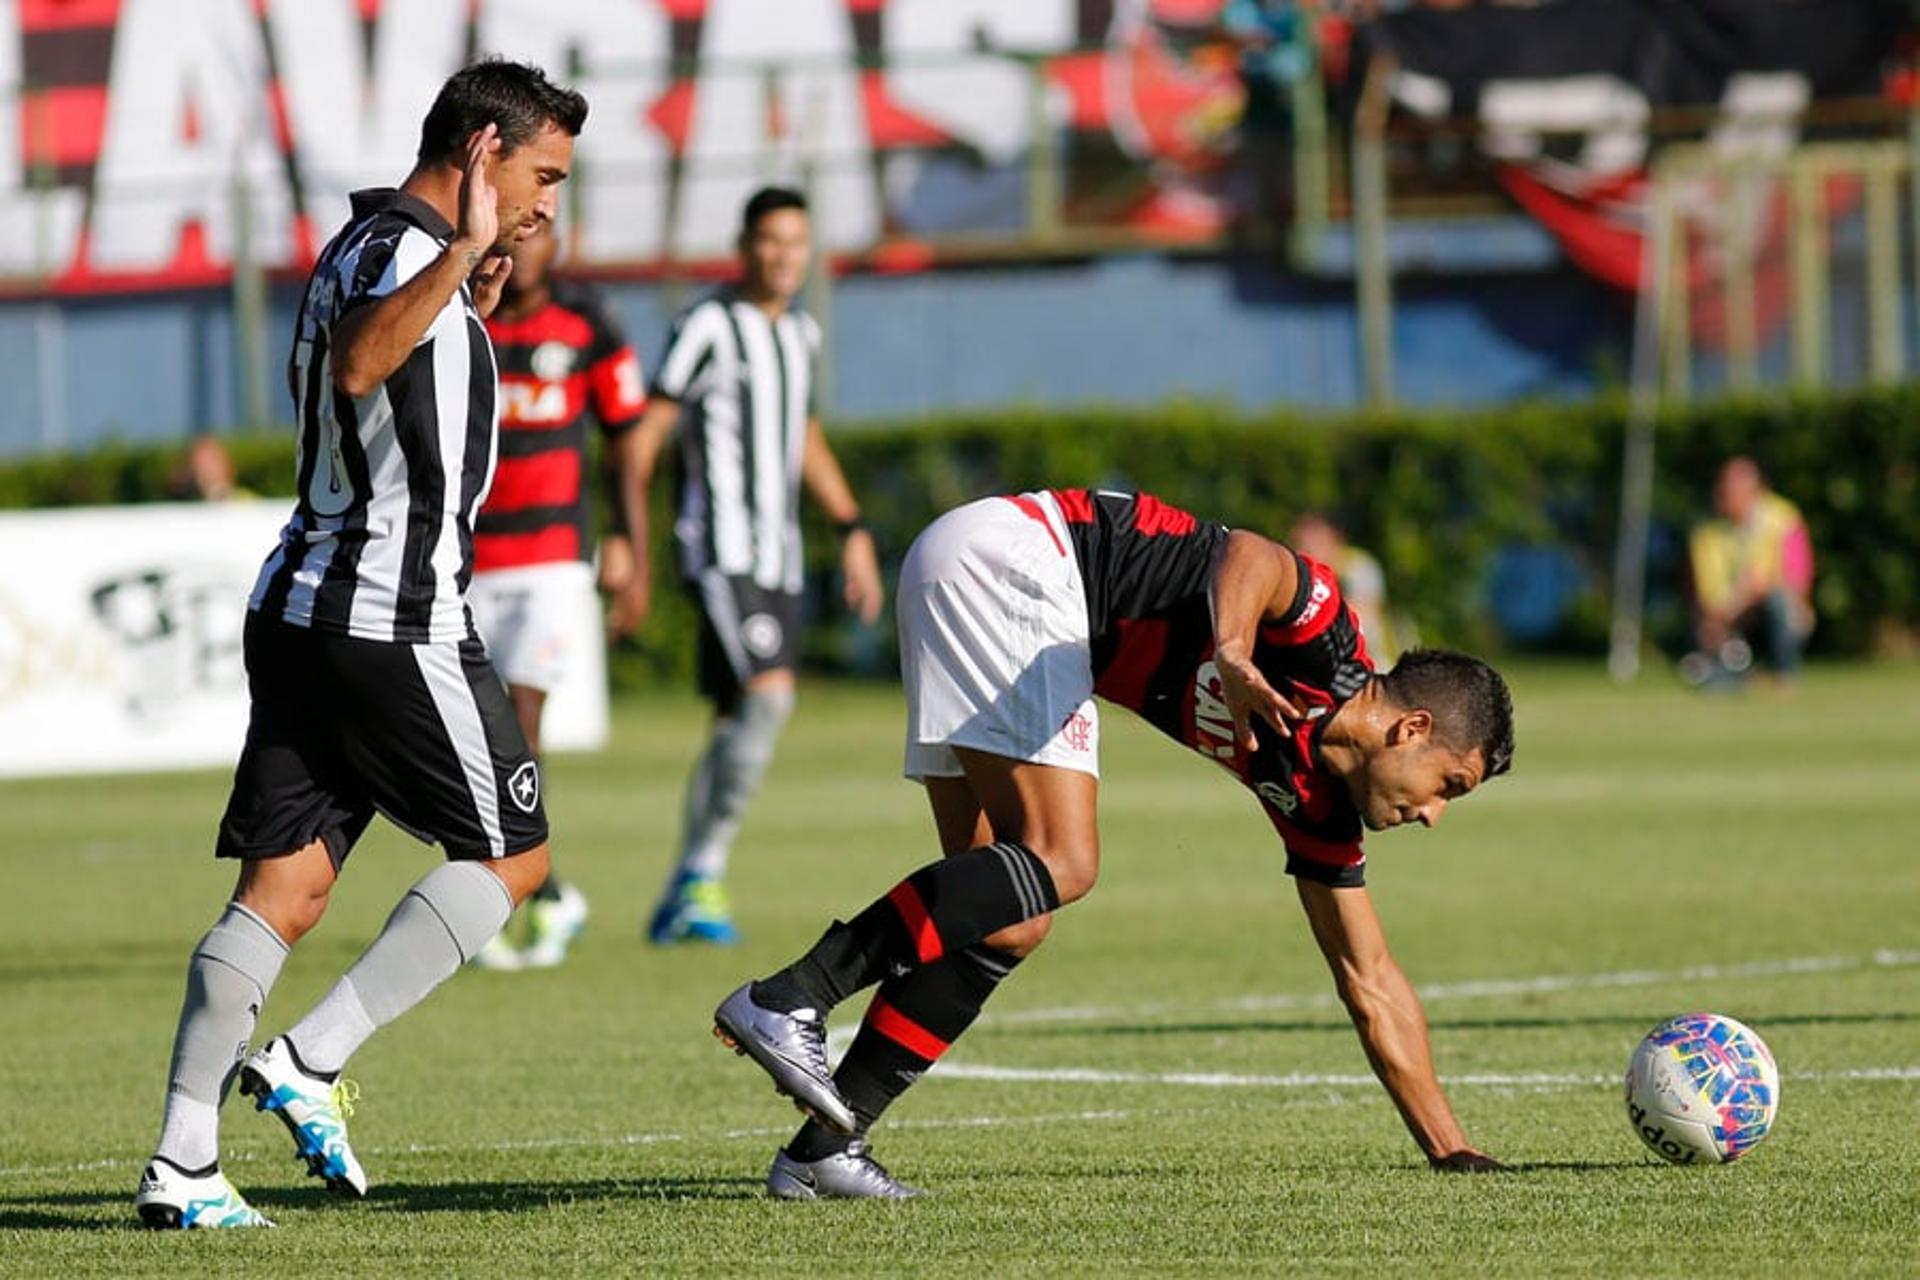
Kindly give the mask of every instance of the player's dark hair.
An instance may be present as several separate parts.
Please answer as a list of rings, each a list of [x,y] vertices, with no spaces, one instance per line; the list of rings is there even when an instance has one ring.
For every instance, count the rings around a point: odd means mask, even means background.
[[[1480,749],[1485,761],[1484,779],[1498,776],[1510,768],[1514,745],[1511,695],[1503,678],[1491,666],[1467,654],[1443,649],[1413,649],[1402,655],[1393,669],[1377,678],[1384,694],[1398,707],[1406,710],[1425,709],[1433,716],[1435,736],[1456,750]]]
[[[504,156],[534,138],[549,123],[577,137],[588,115],[588,103],[577,91],[552,83],[539,67],[492,57],[468,66],[453,74],[441,88],[423,122],[417,159],[420,164],[434,163],[464,148],[471,134],[497,123]]]
[[[750,237],[757,231],[760,221],[769,214],[780,210],[795,209],[804,213],[808,211],[808,204],[804,195],[795,189],[769,185],[758,190],[748,200],[743,210],[741,230],[742,237]]]

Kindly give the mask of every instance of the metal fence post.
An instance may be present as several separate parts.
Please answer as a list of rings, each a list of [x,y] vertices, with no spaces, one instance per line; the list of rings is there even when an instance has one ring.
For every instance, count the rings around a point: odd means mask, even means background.
[[[1043,244],[1056,240],[1063,230],[1064,220],[1061,146],[1047,106],[1049,86],[1047,60],[1034,56],[1024,60],[1029,74],[1028,91],[1029,144],[1027,158],[1027,235],[1032,242]]]
[[[1391,266],[1388,236],[1388,191],[1384,134],[1390,105],[1389,86],[1395,65],[1390,58],[1378,57],[1369,66],[1362,99],[1354,124],[1352,179],[1356,250],[1356,280],[1365,403],[1372,407],[1388,407],[1394,400]]]
[[[1902,314],[1897,179],[1899,156],[1882,156],[1866,172],[1866,215],[1868,266],[1870,371],[1873,381],[1892,382],[1903,376],[1905,338]]]
[[[1667,347],[1660,327],[1672,316],[1666,294],[1685,283],[1674,279],[1672,243],[1677,233],[1673,193],[1668,179],[1657,165],[1652,176],[1651,227],[1643,242],[1639,293],[1636,306],[1631,403],[1623,445],[1621,511],[1614,569],[1614,597],[1608,663],[1609,673],[1616,682],[1629,682],[1639,674],[1645,598],[1645,577],[1654,483],[1655,429],[1661,394],[1661,361]]]
[[[231,189],[233,236],[233,260],[231,266],[231,289],[234,350],[235,405],[243,429],[259,430],[268,424],[270,412],[264,338],[267,322],[266,280],[257,251],[252,190],[241,158],[236,155]]]

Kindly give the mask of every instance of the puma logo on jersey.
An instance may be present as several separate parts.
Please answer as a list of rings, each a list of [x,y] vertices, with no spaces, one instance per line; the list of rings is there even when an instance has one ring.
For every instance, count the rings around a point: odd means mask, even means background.
[[[1224,699],[1224,690],[1216,663],[1210,660],[1202,663],[1196,672],[1194,714],[1194,749],[1213,758],[1230,761],[1237,755],[1232,715]]]

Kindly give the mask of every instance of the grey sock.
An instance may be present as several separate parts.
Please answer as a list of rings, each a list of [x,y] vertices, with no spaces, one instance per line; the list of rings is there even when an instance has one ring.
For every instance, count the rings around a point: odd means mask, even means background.
[[[287,955],[288,947],[266,922],[239,903],[232,903],[196,946],[189,963],[186,987],[169,1070],[169,1087],[156,1154],[185,1169],[193,1170],[218,1162],[217,1110],[244,1054],[260,1011]]]
[[[421,1001],[500,931],[514,906],[504,883],[480,862],[460,861],[442,864],[416,883],[395,907],[379,936],[317,1005],[286,1034],[306,1067],[322,1074],[336,1074],[372,1033]]]
[[[708,748],[696,769],[687,791],[683,844],[673,879],[689,875],[716,880],[724,875],[730,850],[748,802],[757,791],[772,759],[777,739],[794,706],[795,694],[791,688],[747,692],[734,715],[718,721]]]

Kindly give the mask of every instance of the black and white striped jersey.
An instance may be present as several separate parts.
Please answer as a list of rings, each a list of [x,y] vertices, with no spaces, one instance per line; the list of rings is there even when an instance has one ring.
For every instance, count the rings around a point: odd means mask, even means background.
[[[490,342],[466,285],[449,299],[403,364],[378,388],[356,399],[334,387],[330,346],[335,325],[352,310],[393,292],[441,256],[455,229],[427,203],[396,189],[356,191],[349,223],[323,250],[309,280],[297,321],[287,373],[299,424],[297,506],[256,581],[249,608],[299,627],[374,640],[414,643],[462,640],[471,632],[463,597],[472,569],[472,519],[491,482],[497,447],[497,374]]]
[[[776,318],[725,288],[688,308],[676,319],[651,390],[681,404],[676,536],[683,575],[691,581],[711,572],[748,577],[765,589],[798,592],[803,581],[798,508],[804,440],[811,409],[812,365],[820,346],[820,330],[811,317],[791,309]]]

